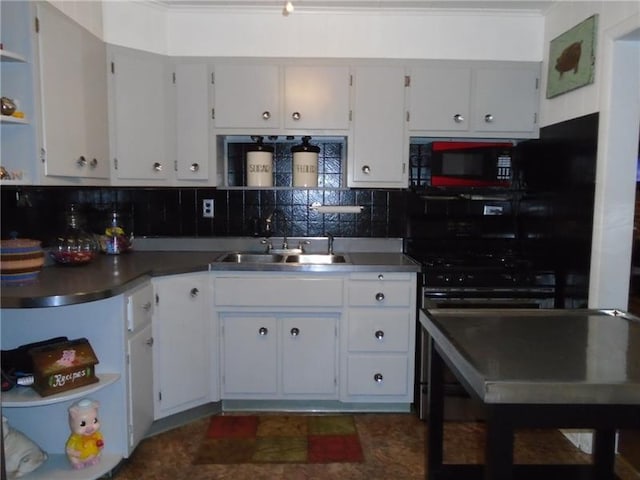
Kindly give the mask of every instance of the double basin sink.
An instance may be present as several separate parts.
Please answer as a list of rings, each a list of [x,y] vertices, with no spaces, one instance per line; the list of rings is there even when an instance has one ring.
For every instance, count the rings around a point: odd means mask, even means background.
[[[261,253],[242,253],[234,252],[232,253],[227,253],[220,257],[217,261],[222,263],[245,264],[277,264],[322,265],[341,264],[350,263],[347,257],[341,254],[327,254],[303,253],[297,254]]]

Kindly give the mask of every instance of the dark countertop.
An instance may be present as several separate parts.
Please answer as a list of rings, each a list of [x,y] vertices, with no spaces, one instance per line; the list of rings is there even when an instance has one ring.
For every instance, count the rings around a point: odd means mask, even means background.
[[[223,251],[134,251],[123,255],[101,255],[94,261],[86,265],[76,266],[53,265],[44,268],[34,283],[20,286],[3,286],[0,307],[5,308],[32,308],[70,305],[108,298],[122,293],[151,277],[210,270],[209,265],[222,255]],[[418,272],[421,267],[409,257],[400,253],[370,253],[350,252],[349,256],[352,263],[336,265],[288,265],[270,268],[250,268],[246,265],[218,264],[212,269],[235,271],[260,270],[300,272],[328,272],[377,271],[376,270]]]
[[[640,352],[634,347],[640,343],[640,319],[629,314],[613,310],[441,309],[420,311],[420,322],[432,337],[443,355],[463,377],[475,394],[485,403],[500,404],[623,404],[640,405]]]

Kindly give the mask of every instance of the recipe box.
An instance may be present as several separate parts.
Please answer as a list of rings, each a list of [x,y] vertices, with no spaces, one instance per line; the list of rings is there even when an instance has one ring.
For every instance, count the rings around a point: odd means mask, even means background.
[[[85,337],[77,339],[32,349],[28,352],[32,356],[34,381],[33,388],[42,396],[48,396],[94,383],[99,381],[95,374],[95,365],[99,362],[89,342]]]

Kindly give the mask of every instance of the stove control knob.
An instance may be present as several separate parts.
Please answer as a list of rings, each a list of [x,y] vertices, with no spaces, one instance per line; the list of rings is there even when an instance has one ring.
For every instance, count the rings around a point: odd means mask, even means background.
[[[458,278],[457,280],[459,284],[463,284],[465,282],[465,278],[464,274],[461,274]]]

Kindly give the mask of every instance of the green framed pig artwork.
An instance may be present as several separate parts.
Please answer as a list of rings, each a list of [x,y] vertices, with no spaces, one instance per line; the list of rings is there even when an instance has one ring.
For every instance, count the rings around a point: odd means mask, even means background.
[[[593,15],[557,37],[550,41],[549,62],[546,98],[551,98],[586,85],[593,83],[595,70],[595,55],[598,15]]]

